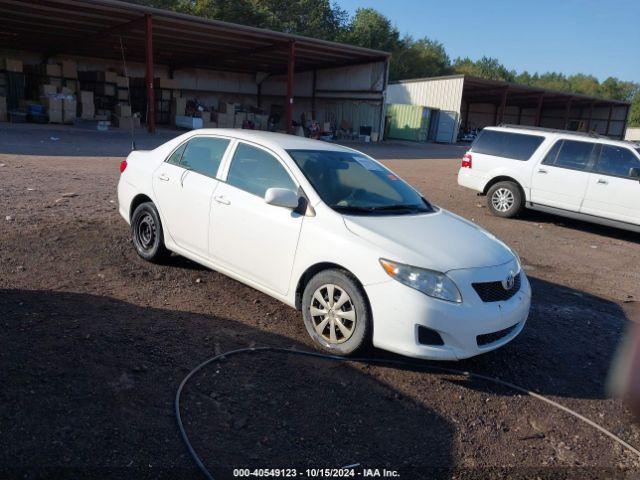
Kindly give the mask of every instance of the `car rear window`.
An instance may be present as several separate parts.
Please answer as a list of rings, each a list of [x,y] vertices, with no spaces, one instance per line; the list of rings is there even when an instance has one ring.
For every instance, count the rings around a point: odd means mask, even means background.
[[[515,133],[491,130],[483,130],[471,146],[471,152],[508,158],[523,161],[529,160],[534,153],[544,140],[544,137],[535,135]]]

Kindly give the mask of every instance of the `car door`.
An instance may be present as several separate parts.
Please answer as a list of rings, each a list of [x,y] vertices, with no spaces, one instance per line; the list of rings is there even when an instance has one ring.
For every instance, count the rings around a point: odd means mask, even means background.
[[[215,261],[243,276],[281,294],[287,293],[299,235],[304,216],[290,209],[267,204],[264,199],[266,190],[273,187],[289,189],[298,192],[299,188],[286,167],[273,153],[259,146],[239,141],[229,165],[225,182],[215,191],[212,212],[210,247]]]
[[[189,251],[205,257],[209,254],[208,236],[212,196],[219,184],[216,177],[224,155],[230,143],[230,139],[208,136],[195,136],[173,153],[154,173],[153,185],[165,229],[177,245]]]
[[[591,174],[584,202],[581,211],[583,213],[634,224],[640,225],[640,176],[640,157],[627,147],[603,144],[597,161]]]
[[[533,169],[531,184],[531,203],[540,204],[566,210],[578,212],[583,201],[589,180],[590,170],[594,160],[595,142],[564,139],[556,142],[549,151],[540,164]]]

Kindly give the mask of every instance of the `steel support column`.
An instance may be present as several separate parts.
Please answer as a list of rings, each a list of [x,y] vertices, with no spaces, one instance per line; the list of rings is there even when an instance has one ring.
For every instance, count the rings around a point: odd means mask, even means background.
[[[497,123],[498,125],[502,123],[503,123],[505,111],[506,109],[506,104],[508,91],[508,87],[503,91],[501,100],[498,113],[497,114]]]
[[[593,103],[590,103],[589,106],[589,112],[586,125],[586,132],[590,132],[593,113]]]
[[[312,120],[316,120],[316,92],[317,74],[317,70],[314,69],[312,72],[312,81],[311,104],[311,108]]]
[[[570,111],[572,106],[573,98],[569,98],[566,105],[564,120],[564,124],[563,129],[566,130],[568,129],[568,124],[570,115]]]
[[[470,103],[467,99],[466,104],[464,120],[464,126],[465,130],[469,131],[469,119],[470,109],[471,101]]]
[[[152,18],[151,14],[145,14],[146,52],[146,71],[145,78],[147,98],[147,121],[148,131],[151,133],[155,133],[156,129],[155,122],[155,99],[153,82],[154,78],[153,48],[152,27]]]
[[[285,129],[288,133],[293,134],[293,106],[294,98],[293,99],[294,86],[295,53],[295,40],[289,43],[287,73],[287,89],[285,111],[286,123],[286,127]]]
[[[607,121],[606,127],[605,134],[607,137],[609,135],[611,122],[613,113],[613,105],[611,104],[609,108],[608,116]]]
[[[544,94],[541,94],[538,99],[535,116],[534,123],[535,127],[539,127],[541,123],[541,116],[543,104],[544,96]]]

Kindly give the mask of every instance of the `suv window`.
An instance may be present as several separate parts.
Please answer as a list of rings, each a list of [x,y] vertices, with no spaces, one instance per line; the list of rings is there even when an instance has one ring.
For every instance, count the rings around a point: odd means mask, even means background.
[[[553,165],[555,162],[558,154],[562,146],[563,142],[562,140],[558,140],[549,151],[543,160],[542,163],[548,165]]]
[[[196,137],[189,141],[186,145],[181,161],[181,166],[210,177],[215,178],[222,159],[231,140],[226,139],[207,137]]]
[[[533,135],[490,130],[483,130],[471,146],[471,152],[497,156],[524,161],[529,160],[533,154],[544,140],[544,137]]]
[[[234,154],[227,178],[227,183],[248,192],[263,198],[268,188],[285,188],[293,191],[297,191],[297,187],[285,169],[278,160],[277,158],[263,150],[243,143],[239,143]]]
[[[587,142],[568,140],[562,140],[557,142],[545,158],[542,163],[548,165],[577,170],[587,170],[593,157],[593,152],[596,144],[592,142]]]
[[[630,170],[633,168],[640,168],[640,161],[629,149],[622,147],[610,145],[603,145],[599,159],[595,170],[601,174],[623,177],[630,177]]]

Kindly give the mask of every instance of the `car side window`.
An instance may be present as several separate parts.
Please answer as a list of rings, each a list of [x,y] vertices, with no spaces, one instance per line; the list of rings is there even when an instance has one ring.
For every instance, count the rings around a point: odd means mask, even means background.
[[[207,176],[214,178],[216,177],[219,167],[225,152],[230,142],[228,139],[209,137],[196,137],[187,142],[181,161],[180,165],[188,169]]]
[[[547,163],[547,159],[545,156],[545,164],[563,168],[585,171],[588,170],[593,158],[593,154],[596,144],[592,142],[587,142],[568,140],[563,140],[556,155],[553,163]],[[549,152],[548,156],[553,152]]]
[[[595,169],[599,173],[621,177],[631,177],[630,173],[632,168],[636,168],[640,169],[640,160],[627,148],[611,145],[603,145],[599,159]]]
[[[263,150],[244,143],[239,143],[234,154],[229,170],[227,178],[227,183],[248,192],[263,198],[268,188],[285,188],[296,192],[298,188],[277,158]]]
[[[542,164],[549,165],[553,165],[555,162],[558,154],[562,146],[563,140],[558,140],[549,151],[544,158],[542,162]]]
[[[185,142],[176,149],[169,157],[166,161],[169,163],[176,165],[179,165],[181,161],[183,153],[187,145],[187,142]]]

